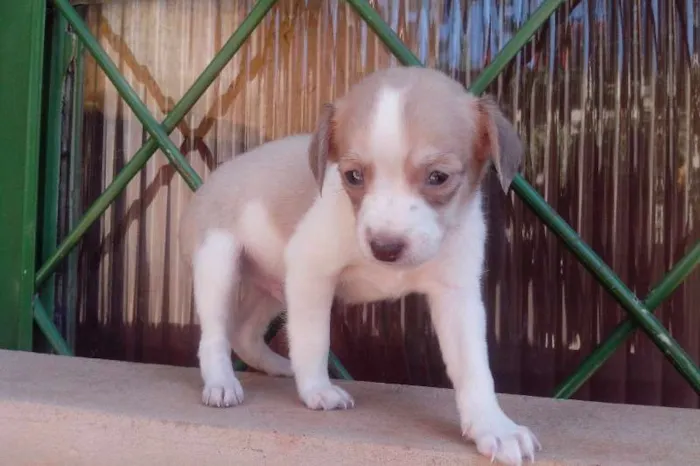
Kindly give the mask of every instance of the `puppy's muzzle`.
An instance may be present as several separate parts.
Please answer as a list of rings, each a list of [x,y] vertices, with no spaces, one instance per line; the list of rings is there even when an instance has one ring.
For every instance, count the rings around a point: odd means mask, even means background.
[[[380,235],[375,235],[369,238],[369,246],[374,257],[378,260],[384,262],[396,262],[401,256],[406,247],[406,243],[404,239],[396,236]]]

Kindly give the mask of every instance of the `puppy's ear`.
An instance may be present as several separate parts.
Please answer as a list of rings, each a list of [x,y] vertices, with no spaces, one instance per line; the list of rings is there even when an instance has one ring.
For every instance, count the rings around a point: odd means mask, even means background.
[[[496,167],[501,185],[504,192],[508,192],[513,179],[519,171],[524,152],[523,144],[514,126],[504,116],[494,99],[488,95],[479,98],[477,105],[479,114],[477,132],[477,141],[476,156],[482,162],[487,162],[489,157]]]
[[[335,158],[334,147],[334,119],[335,110],[333,104],[324,104],[320,112],[316,129],[310,144],[308,156],[310,168],[318,185],[320,191],[323,185],[326,170],[327,162]]]

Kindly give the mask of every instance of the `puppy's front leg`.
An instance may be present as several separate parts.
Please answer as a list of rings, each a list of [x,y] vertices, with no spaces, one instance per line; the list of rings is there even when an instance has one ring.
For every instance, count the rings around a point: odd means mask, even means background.
[[[431,314],[448,374],[454,386],[463,434],[474,441],[480,453],[508,465],[521,465],[523,456],[534,461],[534,449],[539,446],[539,442],[527,427],[517,425],[500,409],[495,392],[493,378],[489,367],[486,337],[486,317],[478,281],[474,280],[471,285],[460,289],[441,289],[429,294]]]
[[[313,267],[300,262],[288,265],[285,289],[287,304],[287,326],[290,358],[298,392],[300,397],[308,408],[330,410],[340,408],[346,409],[354,406],[354,401],[347,392],[331,383],[328,372],[328,354],[330,347],[330,319],[331,307],[335,289],[335,279],[313,271]]]

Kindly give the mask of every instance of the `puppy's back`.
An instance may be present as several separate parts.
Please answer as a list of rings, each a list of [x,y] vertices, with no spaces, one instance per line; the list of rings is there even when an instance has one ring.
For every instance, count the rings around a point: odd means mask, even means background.
[[[206,231],[212,229],[224,229],[236,236],[242,235],[245,228],[241,223],[241,217],[246,208],[253,205],[258,209],[262,207],[276,233],[287,240],[298,222],[314,201],[318,188],[308,164],[308,149],[311,138],[307,133],[288,137],[265,143],[224,163],[215,169],[196,193],[182,215],[180,221],[180,248],[184,257],[189,261],[195,249],[201,242]]]

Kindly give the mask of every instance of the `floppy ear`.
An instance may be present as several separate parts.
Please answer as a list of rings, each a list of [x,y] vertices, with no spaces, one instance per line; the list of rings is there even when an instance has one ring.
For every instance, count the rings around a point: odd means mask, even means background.
[[[334,124],[333,119],[335,111],[333,104],[324,104],[320,112],[316,130],[312,138],[309,149],[308,158],[310,168],[318,185],[320,192],[322,189],[328,160],[334,158]]]
[[[496,167],[501,185],[504,192],[508,192],[513,179],[519,171],[524,152],[523,144],[514,126],[504,116],[494,99],[488,95],[479,98],[478,103],[479,117],[477,134],[478,144],[476,157],[483,157],[483,163],[489,157]]]

